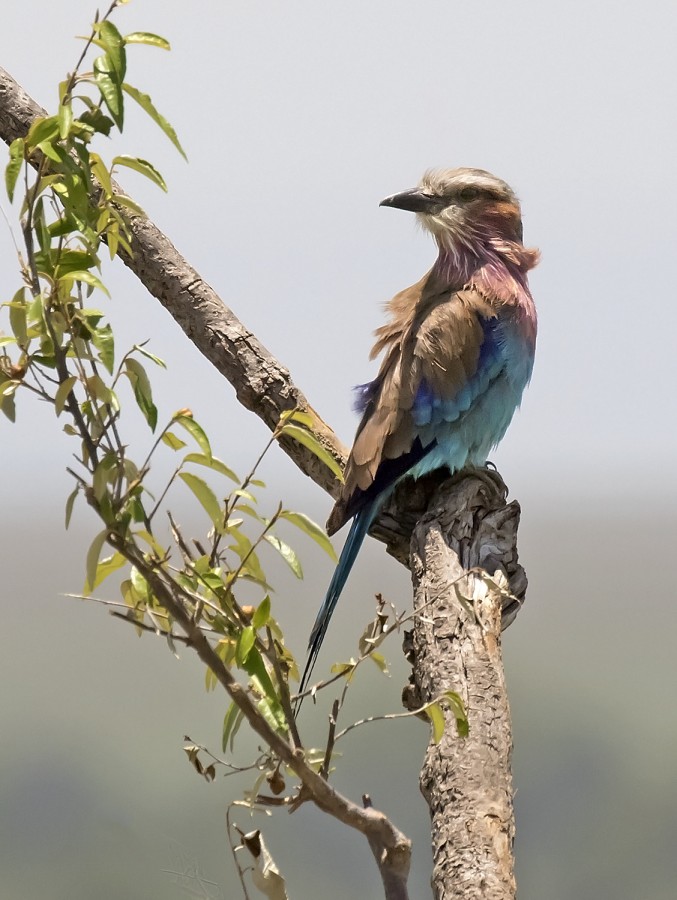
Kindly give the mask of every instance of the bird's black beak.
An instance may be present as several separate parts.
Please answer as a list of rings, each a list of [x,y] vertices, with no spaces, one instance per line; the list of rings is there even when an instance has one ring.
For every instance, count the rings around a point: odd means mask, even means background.
[[[384,206],[391,207],[413,212],[422,213],[433,214],[440,211],[444,204],[439,198],[421,191],[418,187],[388,197],[381,201],[380,206]]]

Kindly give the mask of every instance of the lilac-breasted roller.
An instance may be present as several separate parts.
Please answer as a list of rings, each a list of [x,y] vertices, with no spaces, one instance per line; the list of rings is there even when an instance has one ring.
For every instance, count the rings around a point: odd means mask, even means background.
[[[528,286],[527,273],[538,261],[538,251],[523,246],[521,212],[516,196],[506,183],[480,168],[427,171],[418,187],[386,198],[380,205],[413,211],[438,244],[438,258],[430,271],[416,284],[396,295],[388,305],[391,320],[376,331],[377,340],[370,357],[384,354],[377,378],[357,389],[357,409],[362,415],[346,468],[344,485],[326,526],[330,536],[352,518],[352,525],[309,640],[309,654],[300,690],[307,685],[332,614],[364,538],[380,508],[399,480],[445,467],[453,473],[467,466],[484,466],[490,451],[503,437],[532,374],[537,326],[535,306]]]

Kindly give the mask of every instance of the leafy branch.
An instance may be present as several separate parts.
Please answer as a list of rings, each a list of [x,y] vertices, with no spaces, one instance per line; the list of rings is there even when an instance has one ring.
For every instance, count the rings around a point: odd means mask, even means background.
[[[101,522],[87,553],[84,595],[89,596],[108,578],[117,573],[126,617],[141,632],[152,631],[165,639],[173,651],[175,639],[195,651],[206,667],[208,688],[220,684],[231,698],[223,725],[223,747],[230,747],[243,720],[267,746],[255,765],[259,773],[249,804],[276,802],[294,808],[307,800],[367,836],[384,879],[405,885],[410,855],[410,842],[371,804],[360,807],[337,792],[327,780],[327,755],[304,749],[292,712],[289,678],[298,678],[298,666],[273,615],[273,601],[260,554],[270,546],[300,579],[303,572],[296,553],[277,531],[285,524],[302,531],[335,559],[326,533],[303,514],[278,505],[270,518],[258,511],[258,492],[266,486],[256,476],[261,459],[274,443],[297,442],[340,480],[342,474],[334,456],[314,433],[317,418],[305,411],[286,410],[252,470],[242,480],[214,454],[208,436],[187,407],[172,414],[158,432],[159,415],[146,365],[164,366],[141,342],[125,353],[116,367],[115,337],[103,311],[88,304],[94,292],[109,296],[101,277],[101,253],[132,255],[132,217],[142,212],[133,199],[115,189],[114,174],[121,168],[132,168],[166,191],[163,175],[149,161],[119,153],[109,161],[95,147],[115,130],[124,130],[126,97],[133,99],[153,119],[182,154],[177,135],[146,94],[127,82],[127,49],[136,43],[169,50],[167,41],[146,31],[123,35],[110,18],[122,0],[116,0],[93,25],[75,69],[59,86],[58,113],[37,118],[11,145],[4,180],[10,202],[17,200],[23,245],[19,260],[23,283],[3,308],[9,323],[6,333],[0,333],[0,409],[11,423],[17,418],[17,398],[36,396],[51,405],[66,434],[78,441],[70,471],[76,484],[66,504],[66,525],[70,522],[76,500],[82,496]],[[166,505],[182,483],[197,502],[207,523],[203,539],[188,539]],[[124,438],[127,388],[154,437],[139,464]],[[157,488],[151,481],[158,452],[181,455],[171,475]],[[275,794],[285,791],[282,767],[297,779],[293,795],[273,801],[258,792],[264,778]],[[88,70],[83,67],[94,47],[99,52]]]

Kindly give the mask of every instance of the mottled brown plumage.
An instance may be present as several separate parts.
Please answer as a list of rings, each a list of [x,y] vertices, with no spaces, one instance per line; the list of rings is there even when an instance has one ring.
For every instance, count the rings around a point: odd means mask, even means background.
[[[414,439],[414,423],[410,414],[418,388],[423,380],[441,400],[452,399],[475,371],[484,335],[477,316],[492,319],[496,314],[491,301],[474,288],[455,290],[443,284],[432,269],[421,281],[396,295],[389,303],[390,321],[376,330],[377,341],[371,351],[370,359],[386,352],[376,380],[380,385],[377,408],[365,410],[345,471],[342,492],[327,522],[327,530],[330,535],[338,531],[352,515],[349,502],[357,490],[366,491],[372,485],[382,459],[395,459],[410,450]]]

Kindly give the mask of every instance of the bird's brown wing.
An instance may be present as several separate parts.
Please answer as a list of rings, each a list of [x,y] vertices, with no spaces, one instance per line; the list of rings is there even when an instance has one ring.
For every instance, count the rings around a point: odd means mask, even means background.
[[[443,402],[454,398],[476,371],[484,335],[482,320],[495,317],[496,313],[490,302],[474,288],[435,294],[427,293],[425,280],[396,298],[390,306],[394,316],[389,324],[378,331],[377,347],[387,352],[371,390],[346,468],[342,492],[327,523],[328,533],[334,533],[367,501],[384,490],[415,464],[428,449],[420,443],[412,410],[422,385]]]

